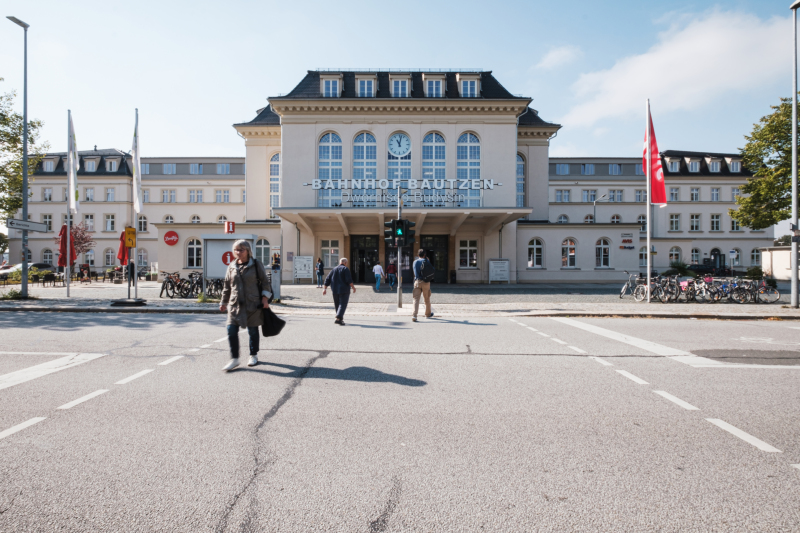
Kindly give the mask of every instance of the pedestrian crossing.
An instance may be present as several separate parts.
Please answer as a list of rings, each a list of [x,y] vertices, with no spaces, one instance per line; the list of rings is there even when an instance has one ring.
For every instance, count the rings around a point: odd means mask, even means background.
[[[2,375],[0,375],[0,390],[4,389],[42,377],[57,372],[78,366],[100,358],[106,355],[101,353],[52,353],[14,352],[0,352],[0,355],[62,355],[62,357],[37,365]]]

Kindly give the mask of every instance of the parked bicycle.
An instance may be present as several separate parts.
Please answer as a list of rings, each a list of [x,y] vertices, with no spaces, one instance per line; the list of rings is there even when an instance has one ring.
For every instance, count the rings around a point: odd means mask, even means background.
[[[159,271],[164,275],[164,280],[162,284],[159,298],[163,298],[166,292],[167,297],[172,298],[175,296],[176,292],[181,280],[179,272],[175,272],[171,273],[163,271]]]

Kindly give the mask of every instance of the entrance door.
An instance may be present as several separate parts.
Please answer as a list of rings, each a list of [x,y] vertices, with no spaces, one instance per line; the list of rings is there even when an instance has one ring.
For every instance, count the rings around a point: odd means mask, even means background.
[[[374,284],[375,278],[372,269],[378,259],[378,236],[351,236],[351,250],[350,267],[354,283],[367,283]]]
[[[413,283],[413,273],[411,269],[412,259],[412,246],[406,246],[401,248],[401,256],[398,264],[398,248],[387,245],[385,250],[386,262],[383,266],[385,272],[387,267],[387,266],[393,262],[398,267],[398,271],[404,283]]]
[[[448,275],[448,235],[442,235],[438,236],[421,236],[421,247],[425,251],[428,258],[435,268],[435,276],[433,282],[438,283],[447,283]]]

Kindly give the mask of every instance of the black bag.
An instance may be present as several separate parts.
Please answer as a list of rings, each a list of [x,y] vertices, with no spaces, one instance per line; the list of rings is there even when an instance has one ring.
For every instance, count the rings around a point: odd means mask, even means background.
[[[421,272],[421,276],[422,280],[426,282],[432,282],[435,276],[435,268],[429,260],[424,260],[422,265]]]
[[[264,337],[277,336],[285,326],[286,322],[275,314],[270,308],[264,308],[262,311],[263,322],[262,327],[262,334]]]

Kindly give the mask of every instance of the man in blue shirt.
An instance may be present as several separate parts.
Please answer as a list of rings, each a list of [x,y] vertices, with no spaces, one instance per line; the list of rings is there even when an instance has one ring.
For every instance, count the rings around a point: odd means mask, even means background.
[[[424,297],[425,307],[425,316],[431,319],[434,315],[431,309],[431,303],[430,299],[431,293],[429,281],[425,281],[422,276],[423,265],[426,263],[430,265],[430,261],[426,258],[424,250],[420,249],[418,252],[418,259],[414,261],[412,268],[414,276],[413,301],[413,310],[412,321],[416,322],[418,314],[420,296]]]
[[[330,285],[332,291],[336,313],[335,323],[344,326],[343,317],[349,301],[350,289],[355,293],[356,289],[353,282],[350,270],[347,266],[348,261],[346,258],[342,258],[339,265],[331,270],[325,280],[324,285],[323,295],[325,295]]]

